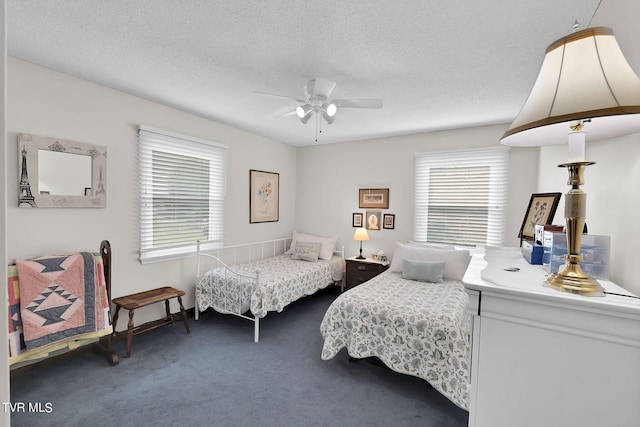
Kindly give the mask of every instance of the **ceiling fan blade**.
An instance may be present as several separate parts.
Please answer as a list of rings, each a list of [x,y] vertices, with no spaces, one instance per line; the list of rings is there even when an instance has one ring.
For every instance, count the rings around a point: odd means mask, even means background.
[[[277,118],[288,117],[286,116],[296,115],[296,109],[294,108],[290,108],[289,106],[289,108],[281,110],[272,115],[274,116],[273,117]]]
[[[254,93],[261,95],[291,100],[296,102],[298,103],[302,103],[306,102],[306,101],[296,98],[288,96],[263,92],[259,91],[254,91]]]
[[[383,101],[380,99],[336,99],[331,101],[339,108],[361,108],[380,109],[383,105]]]
[[[323,78],[316,78],[315,83],[313,89],[313,95],[316,96],[324,97],[324,99],[329,99],[336,85],[336,83],[327,79]]]

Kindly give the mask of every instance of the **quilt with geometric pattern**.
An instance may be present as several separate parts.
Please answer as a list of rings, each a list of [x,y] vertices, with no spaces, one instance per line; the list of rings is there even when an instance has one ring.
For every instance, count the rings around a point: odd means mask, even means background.
[[[108,310],[109,310],[105,280],[102,265],[98,263],[93,254],[86,252],[82,252],[69,255],[40,257],[31,259],[16,260],[18,275],[20,302],[20,313],[24,343],[28,351],[45,345],[88,333],[99,331],[106,328],[110,325]]]

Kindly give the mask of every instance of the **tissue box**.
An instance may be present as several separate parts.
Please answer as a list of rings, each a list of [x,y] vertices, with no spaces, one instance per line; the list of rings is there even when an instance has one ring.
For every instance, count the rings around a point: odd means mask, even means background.
[[[535,244],[533,241],[522,240],[522,252],[524,257],[530,264],[537,265],[542,265],[542,261],[544,250],[544,246]]]

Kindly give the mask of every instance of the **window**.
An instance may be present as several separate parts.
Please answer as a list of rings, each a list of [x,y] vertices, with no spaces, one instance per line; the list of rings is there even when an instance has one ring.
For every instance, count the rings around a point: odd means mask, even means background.
[[[414,241],[467,245],[502,245],[504,240],[504,217],[507,187],[508,147],[489,148],[423,153],[416,154],[414,222]]]
[[[226,160],[226,146],[203,140],[140,125],[139,134],[139,194],[140,262],[144,263],[181,257],[195,251],[195,243],[199,240],[207,246],[216,246],[222,243],[224,231],[224,211]]]

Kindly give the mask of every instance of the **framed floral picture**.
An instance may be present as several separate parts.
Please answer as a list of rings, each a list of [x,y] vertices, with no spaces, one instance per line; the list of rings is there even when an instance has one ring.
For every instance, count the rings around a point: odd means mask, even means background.
[[[552,223],[559,202],[561,197],[561,193],[540,193],[536,194],[532,194],[520,230],[518,237],[522,239],[525,238],[534,238],[536,224],[541,224],[548,225]]]
[[[277,173],[254,170],[250,170],[250,223],[275,222],[279,220],[279,174]]]

